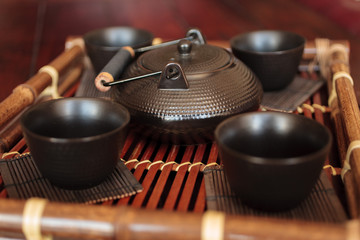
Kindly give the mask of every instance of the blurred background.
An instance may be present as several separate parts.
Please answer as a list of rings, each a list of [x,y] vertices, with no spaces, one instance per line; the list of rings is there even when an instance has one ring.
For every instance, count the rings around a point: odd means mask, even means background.
[[[351,51],[351,68],[356,90],[360,76],[360,58],[358,54],[360,50],[360,1],[353,0],[219,0],[0,0],[0,101],[9,95],[14,87],[26,81],[37,72],[39,68],[48,63],[61,53],[64,49],[64,44],[68,36],[80,36],[91,30],[109,26],[131,26],[151,31],[156,36],[167,40],[182,37],[190,27],[196,27],[200,29],[208,40],[218,40],[227,41],[237,34],[260,29],[276,29],[292,31],[304,35],[309,41],[319,37],[334,39],[346,39],[350,41]]]

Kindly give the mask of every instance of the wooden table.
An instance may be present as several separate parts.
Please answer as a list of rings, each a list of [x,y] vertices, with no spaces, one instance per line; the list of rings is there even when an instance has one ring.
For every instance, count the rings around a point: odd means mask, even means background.
[[[346,30],[319,13],[303,4],[298,0],[228,0],[224,1],[216,0],[176,0],[166,1],[162,0],[140,1],[112,0],[79,0],[75,1],[65,0],[16,0],[18,1],[4,0],[0,2],[0,36],[0,73],[1,79],[0,101],[10,94],[13,88],[35,74],[39,68],[48,63],[63,51],[65,39],[70,35],[81,35],[96,28],[114,25],[126,25],[146,29],[153,32],[155,36],[167,39],[175,39],[184,35],[187,29],[191,27],[198,27],[209,40],[228,40],[236,34],[249,31],[263,29],[277,29],[293,31],[303,35],[307,38],[324,37],[332,39],[346,39],[350,41],[353,53],[360,52],[360,38]],[[340,5],[335,10],[340,14],[346,14],[346,9],[341,7],[340,0],[332,2],[333,6]],[[353,66],[358,66],[360,62],[360,56],[356,54],[351,54],[351,62]],[[360,71],[358,67],[352,67],[353,79],[359,79]],[[321,6],[317,8],[328,9],[332,6]]]

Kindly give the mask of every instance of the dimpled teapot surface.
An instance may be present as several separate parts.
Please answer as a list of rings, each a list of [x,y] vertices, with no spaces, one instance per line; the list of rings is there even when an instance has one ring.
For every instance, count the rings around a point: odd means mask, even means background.
[[[178,44],[150,51],[140,56],[127,70],[124,77],[131,77],[154,72],[162,71],[162,74],[118,85],[113,90],[112,97],[129,109],[133,122],[142,133],[164,142],[170,142],[178,144],[189,144],[209,141],[213,139],[213,130],[220,121],[232,115],[258,109],[263,94],[261,85],[253,73],[241,62],[225,49],[205,44],[193,44],[189,42],[182,42]]]

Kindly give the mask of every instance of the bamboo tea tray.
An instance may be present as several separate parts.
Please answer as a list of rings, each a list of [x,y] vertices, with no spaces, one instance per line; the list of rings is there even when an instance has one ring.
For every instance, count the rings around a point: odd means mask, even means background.
[[[360,131],[360,126],[355,125],[349,130],[352,121],[360,118],[351,83],[348,83],[349,75],[347,52],[349,47],[346,41],[335,42],[329,40],[330,46],[336,45],[327,56],[327,75],[325,79],[331,83],[323,86],[313,94],[296,109],[292,114],[302,114],[329,127],[337,140],[324,166],[323,175],[337,201],[336,206],[344,209],[340,221],[311,221],[298,218],[288,219],[258,215],[226,214],[218,209],[208,209],[204,172],[221,166],[217,145],[213,143],[183,146],[158,143],[143,138],[130,132],[120,157],[123,162],[143,188],[142,192],[115,200],[105,200],[95,205],[74,204],[46,201],[39,199],[18,199],[10,198],[3,177],[0,178],[0,237],[23,238],[27,232],[24,221],[29,217],[26,208],[43,209],[31,214],[33,224],[29,229],[37,229],[35,234],[62,238],[99,239],[210,239],[215,236],[219,239],[264,239],[269,238],[280,239],[341,239],[351,235],[360,237],[360,223],[357,219],[359,202],[357,190],[354,185],[360,183],[360,176],[357,170],[359,152],[356,147],[351,150],[348,164],[352,168],[344,173],[341,180],[340,173],[344,163],[349,144],[357,140],[353,134]],[[42,71],[27,82],[33,95],[29,97],[27,90],[16,96],[8,96],[12,100],[21,97],[28,99],[13,110],[9,110],[10,100],[6,99],[0,105],[0,113],[7,112],[7,116],[0,118],[1,128],[1,151],[9,153],[1,155],[4,160],[29,152],[19,129],[18,117],[24,107],[38,101],[39,95],[51,82],[51,77]],[[84,75],[88,73],[82,49],[75,42],[71,39],[69,48],[50,64],[59,71],[61,78],[59,92],[65,97],[74,96]],[[319,60],[313,41],[307,44],[304,56],[304,64],[300,69],[300,77],[316,81],[321,78],[317,67],[322,65],[322,58],[310,68],[304,68],[315,58]],[[334,99],[328,102],[329,95],[333,95],[333,88],[337,94]],[[337,73],[336,82],[330,82]],[[12,101],[11,109],[15,108]]]

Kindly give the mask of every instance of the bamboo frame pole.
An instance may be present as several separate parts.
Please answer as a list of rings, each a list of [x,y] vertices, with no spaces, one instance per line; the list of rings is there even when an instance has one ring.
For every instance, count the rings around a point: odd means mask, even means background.
[[[348,140],[345,132],[341,115],[337,102],[332,105],[333,109],[331,112],[331,117],[332,123],[335,127],[336,131],[336,141],[338,149],[340,159],[346,159],[347,144]],[[348,171],[343,177],[344,186],[348,207],[348,212],[351,218],[356,218],[359,214],[359,210],[356,202],[358,197],[357,192],[352,179],[351,171]],[[343,161],[341,164],[343,165]]]
[[[5,152],[10,150],[13,145],[15,145],[15,143],[21,139],[22,135],[22,131],[18,117],[14,117],[12,121],[8,123],[2,131],[0,131],[0,156],[1,158],[1,154]],[[58,92],[61,96],[62,95],[77,81],[78,81],[81,76],[83,69],[83,64],[81,63],[79,64],[73,68],[69,69],[69,73],[67,73],[64,77],[63,81],[59,84],[58,88]],[[43,99],[39,99],[40,101],[47,100],[42,98]]]
[[[205,235],[217,235],[225,240],[240,239],[251,239],[255,240],[272,239],[283,240],[287,239],[296,240],[326,240],[349,239],[348,236],[360,238],[360,220],[355,220],[339,224],[294,221],[256,217],[227,215],[217,212],[193,213],[158,210],[148,210],[123,206],[85,205],[58,203],[47,203],[40,218],[39,224],[41,235],[54,237],[88,239],[121,239],[125,240],[152,239],[168,239],[181,240],[208,239]],[[26,201],[21,200],[0,199],[0,232],[8,234],[18,234],[23,232],[23,221],[26,216],[23,214]]]
[[[40,93],[48,86],[52,83],[52,78],[49,73],[45,72],[39,72],[23,84],[18,85],[9,96],[0,103],[0,127],[10,120],[19,113],[27,106],[31,105],[35,100]],[[60,75],[65,72],[75,64],[79,63],[83,59],[84,53],[84,49],[78,45],[74,45],[73,47],[68,50],[66,50],[60,55],[47,65],[55,69]]]
[[[330,50],[333,45],[330,45],[329,51],[329,56],[325,60],[329,70],[328,76],[326,76],[328,84],[328,91],[330,95],[334,90],[336,93],[334,100],[329,99],[329,107],[331,107],[332,111],[331,117],[334,123],[336,130],[336,134],[339,152],[343,167],[344,167],[348,150],[348,146],[355,141],[360,140],[360,113],[354,89],[353,84],[346,75],[346,74],[350,74],[348,53],[344,49],[339,48],[333,51]],[[359,208],[360,204],[359,200],[360,174],[360,149],[354,149],[349,159],[351,170],[347,171],[343,173],[343,180],[347,196],[350,217],[355,218],[359,217]],[[333,80],[335,75],[343,72],[345,75]]]

